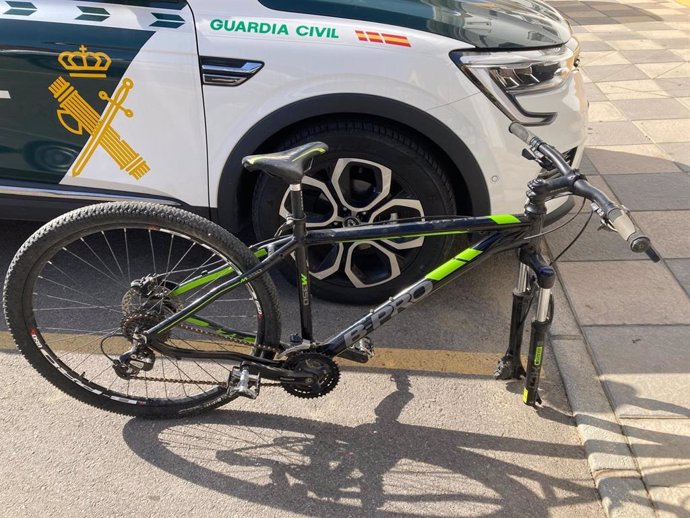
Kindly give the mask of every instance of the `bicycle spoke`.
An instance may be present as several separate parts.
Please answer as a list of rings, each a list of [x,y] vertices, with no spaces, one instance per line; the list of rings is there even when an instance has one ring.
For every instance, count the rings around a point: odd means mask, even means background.
[[[101,234],[104,239],[109,250],[120,272],[121,276],[126,284],[129,284],[129,279],[126,278],[119,262],[110,243],[105,234],[105,232],[101,231]]]
[[[92,253],[104,267],[113,277],[112,278],[117,282],[115,278],[116,276],[115,272],[113,272],[101,258],[86,241],[83,237],[81,241]]]
[[[104,276],[110,280],[114,281],[116,283],[118,282],[115,278],[111,277],[98,268],[93,265],[76,254],[70,250],[66,248],[63,248],[63,250],[71,255],[91,268],[96,271],[100,273]]]
[[[126,352],[132,350],[134,334],[155,325],[185,306],[188,302],[225,282],[227,276],[215,277],[179,295],[173,293],[174,287],[226,268],[241,272],[212,241],[189,237],[194,231],[179,230],[146,222],[113,227],[107,224],[91,230],[88,225],[43,254],[43,261],[28,280],[25,294],[30,296],[29,325],[39,333],[49,362],[58,367],[68,384],[75,383],[99,396],[105,406],[119,405],[120,399],[138,403],[122,409],[135,414],[152,414],[172,415],[180,409],[192,409],[222,394],[235,362],[193,357],[195,352],[215,351],[227,353],[242,350],[240,345],[212,331],[216,328],[257,335],[261,324],[256,308],[256,292],[242,285],[215,302],[210,312],[218,320],[213,326],[205,328],[186,324],[173,330],[173,334],[164,339],[192,353],[192,357],[178,360],[152,350],[153,362],[138,370],[139,364],[133,362],[126,366]],[[114,362],[122,361],[122,370],[113,370]]]
[[[77,290],[74,288],[70,287],[48,278],[44,276],[39,276],[38,278],[46,281],[63,288],[88,297],[96,301],[102,307],[107,307],[108,305],[103,303],[101,300],[92,295],[82,291]],[[44,294],[43,297],[49,297],[52,295]],[[83,303],[77,301],[74,302]],[[84,303],[83,304],[88,305]]]

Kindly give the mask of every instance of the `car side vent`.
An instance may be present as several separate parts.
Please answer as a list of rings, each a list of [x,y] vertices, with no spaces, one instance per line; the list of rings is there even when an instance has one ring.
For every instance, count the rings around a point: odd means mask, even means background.
[[[206,57],[201,57],[200,60],[202,81],[204,85],[227,86],[237,86],[245,82],[256,74],[264,65],[262,62],[233,59]]]

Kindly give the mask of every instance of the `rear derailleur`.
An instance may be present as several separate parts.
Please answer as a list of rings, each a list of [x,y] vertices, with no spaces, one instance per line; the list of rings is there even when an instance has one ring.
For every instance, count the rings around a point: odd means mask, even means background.
[[[135,335],[133,347],[128,351],[121,355],[116,359],[111,359],[113,363],[112,367],[119,378],[127,379],[131,379],[135,377],[142,371],[147,372],[153,369],[155,362],[155,355],[151,349],[143,345],[143,340],[138,340]]]

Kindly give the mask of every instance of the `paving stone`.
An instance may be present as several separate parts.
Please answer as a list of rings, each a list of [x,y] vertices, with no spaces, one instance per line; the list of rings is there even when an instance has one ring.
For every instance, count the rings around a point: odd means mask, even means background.
[[[609,100],[594,83],[586,83],[584,84],[586,98],[590,101],[604,101]]]
[[[640,174],[622,175],[610,175],[605,178],[612,190],[616,193],[623,204],[633,211],[644,210],[690,210],[690,176],[685,173],[658,173],[651,175]]]
[[[632,50],[622,51],[621,55],[632,63],[648,63],[671,62],[678,61],[678,55],[666,49],[660,50]]]
[[[674,53],[680,57],[685,61],[690,61],[690,49],[671,49]]]
[[[587,149],[586,148],[584,153],[583,153],[579,167],[580,171],[587,175],[596,175],[600,174],[589,158]]]
[[[659,77],[663,78],[690,78],[690,63],[686,62],[664,73]]]
[[[613,47],[607,43],[603,41],[581,41],[580,44],[581,51],[598,51],[613,50]]]
[[[642,15],[640,16],[617,16],[613,18],[617,21],[622,24],[634,24],[648,22],[654,22],[660,18],[647,15]]]
[[[599,326],[582,328],[594,354],[595,362],[612,400],[615,412],[620,417],[628,418],[639,417],[690,417],[690,391],[678,389],[687,385],[687,374],[690,367],[690,326]]]
[[[656,21],[652,22],[634,23],[636,24],[630,28],[634,31],[638,32],[645,31],[668,30],[676,29],[669,24],[663,21]]]
[[[662,19],[667,20],[672,16],[676,14],[677,12],[675,8],[649,8],[647,11],[652,14],[662,17]]]
[[[631,64],[629,60],[623,57],[621,53],[616,51],[596,51],[594,52],[586,52],[581,54],[581,57],[585,66],[602,66],[625,65],[629,65]],[[676,55],[676,61],[678,59]]]
[[[647,488],[654,502],[657,514],[657,518],[671,518],[686,517],[690,516],[690,488],[686,487],[665,487],[653,486]]]
[[[587,27],[591,32],[592,28],[598,25],[606,27],[610,27],[611,19],[605,16],[603,17],[586,17],[580,18],[577,20],[573,20]]]
[[[682,64],[682,62],[679,61],[675,62],[653,63],[638,64],[633,66],[639,69],[650,78],[654,79],[675,68]]]
[[[621,239],[617,233],[601,230],[597,230],[599,226],[599,216],[593,215],[583,234],[561,258],[560,261],[594,261],[617,260],[640,260],[639,256],[631,252],[626,242]],[[547,241],[553,256],[557,255],[569,245],[573,239],[582,228],[589,216],[589,211],[586,205],[585,213],[579,215],[570,223],[564,227],[547,235]],[[547,228],[547,230],[557,227],[566,221],[560,221]],[[580,203],[576,201],[576,207],[580,208]]]
[[[668,99],[649,99],[642,102],[638,100],[624,100],[614,101],[613,103],[629,120],[663,119],[690,118],[690,110],[675,99],[666,98]]]
[[[610,46],[620,51],[625,50],[652,50],[664,48],[656,42],[648,39],[625,39],[627,40],[609,41]]]
[[[593,214],[584,232],[578,239],[558,261],[630,261],[639,260],[640,256],[630,251],[626,242],[621,239],[616,233],[603,230],[599,230],[599,218]],[[546,237],[551,253],[554,257],[567,247],[584,225],[589,215],[589,208],[585,206],[585,213],[578,216],[564,227],[551,233]],[[566,221],[558,221],[546,229],[549,230],[562,225]],[[576,203],[576,207],[580,208],[580,203]]]
[[[690,211],[655,211],[653,212],[638,212],[634,215],[634,219],[645,234],[650,237],[655,247],[663,258],[685,258],[690,257]]]
[[[679,169],[669,155],[664,152],[661,148],[653,144],[641,144],[637,145],[587,147],[589,157],[594,165],[601,174],[632,174],[666,172],[679,172]]]
[[[688,294],[690,297],[690,259],[686,258],[681,259],[671,259],[666,261],[666,263],[678,281]]]
[[[662,47],[662,48],[675,50],[676,49],[687,49],[690,45],[688,41],[690,38],[686,38],[682,39],[678,38],[674,38],[672,39],[661,39],[655,40],[655,43]]]
[[[591,34],[601,41],[610,41],[631,40],[641,38],[634,32],[620,32],[602,33]]]
[[[685,39],[689,37],[684,31],[671,29],[669,30],[639,30],[639,28],[636,28],[639,35],[644,38],[652,40],[675,39]]]
[[[656,143],[665,143],[690,142],[690,118],[684,119],[666,120],[647,120],[634,122],[642,131]]]
[[[664,92],[671,97],[682,97],[687,96],[690,91],[690,78],[685,78],[675,77],[673,78],[659,78],[655,80],[662,90]]]
[[[607,18],[607,15],[594,9],[590,9],[586,10],[582,10],[577,12],[571,12],[567,14],[574,19],[578,20],[584,18]],[[610,21],[606,22],[610,24]]]
[[[686,143],[670,143],[668,144],[661,144],[660,147],[668,154],[671,159],[675,161],[676,165],[683,171],[690,172],[690,146]]]
[[[605,102],[591,102],[589,106],[589,121],[595,122],[626,121],[626,117],[610,102],[603,101]]]
[[[632,449],[637,458],[644,480],[648,486],[684,487],[690,488],[690,431],[690,419],[624,419],[622,422],[623,428],[630,441]],[[688,516],[679,513],[675,516]]]
[[[595,146],[631,144],[644,144],[649,142],[646,136],[631,122],[626,121],[624,122],[593,122],[588,125],[588,144]]]
[[[599,82],[598,85],[602,92],[611,100],[640,99],[652,99],[668,97],[668,95],[654,80],[648,79],[643,80],[625,81],[611,81]]]
[[[609,23],[605,25],[600,25],[584,26],[584,28],[591,32],[595,33],[600,32],[612,32],[616,31],[618,32],[622,31],[627,32],[631,30],[624,25],[611,23],[609,20]]]
[[[690,300],[671,274],[663,265],[641,260],[637,261],[560,262],[558,268],[581,325],[666,324],[690,324]]]
[[[690,21],[685,21],[687,22],[669,22],[668,25],[673,28],[681,30],[690,31]]]
[[[581,33],[577,35],[577,40],[581,43],[585,41],[602,41],[602,37],[601,39],[598,35],[591,33]],[[626,33],[621,33],[624,34],[628,34]]]

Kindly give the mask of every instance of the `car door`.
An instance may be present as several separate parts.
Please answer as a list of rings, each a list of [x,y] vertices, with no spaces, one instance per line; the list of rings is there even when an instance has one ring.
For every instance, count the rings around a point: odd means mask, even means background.
[[[104,193],[114,192],[141,193],[175,199],[189,206],[208,207],[208,190],[203,109],[194,23],[187,2],[180,0],[75,1],[71,0],[33,0],[29,2],[0,2],[0,193],[20,192],[23,196],[60,195],[84,191]]]

